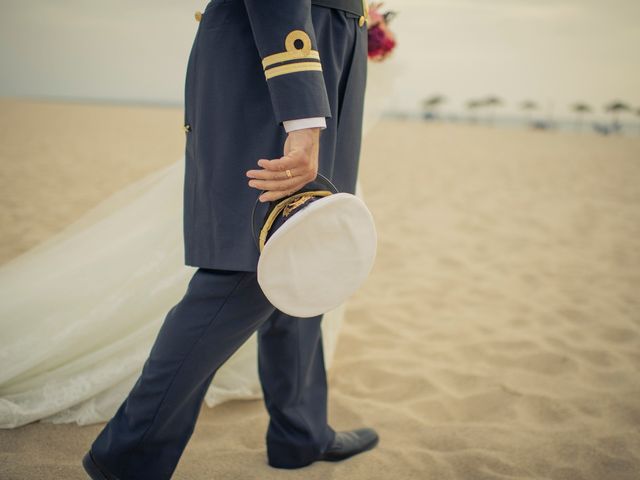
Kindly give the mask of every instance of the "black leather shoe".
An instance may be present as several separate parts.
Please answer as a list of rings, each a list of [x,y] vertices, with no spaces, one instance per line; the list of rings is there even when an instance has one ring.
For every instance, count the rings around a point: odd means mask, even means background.
[[[116,476],[112,474],[102,466],[97,463],[91,453],[90,449],[84,456],[82,460],[82,464],[85,470],[92,480],[120,480]]]
[[[318,459],[325,461],[340,461],[361,452],[374,448],[377,444],[379,440],[379,436],[374,429],[365,427],[354,430],[336,432],[335,438],[333,442],[328,448]]]

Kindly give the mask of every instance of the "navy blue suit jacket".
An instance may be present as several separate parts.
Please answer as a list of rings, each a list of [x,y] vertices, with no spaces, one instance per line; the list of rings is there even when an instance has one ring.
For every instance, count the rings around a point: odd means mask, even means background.
[[[259,253],[253,241],[251,229],[251,214],[260,190],[248,186],[247,170],[259,168],[257,161],[261,158],[273,159],[282,156],[286,135],[282,121],[310,117],[327,117],[327,128],[321,132],[319,155],[319,172],[331,179],[339,190],[354,193],[358,162],[366,68],[366,26],[358,26],[358,16],[352,13],[313,4],[310,0],[211,0],[200,16],[186,71],[184,121],[186,135],[184,193],[184,231],[185,263],[192,266],[250,271],[255,271]],[[350,151],[337,158],[339,139],[350,137]],[[338,120],[345,105],[350,105],[342,127],[343,132],[338,132]],[[261,204],[265,211],[269,204]]]

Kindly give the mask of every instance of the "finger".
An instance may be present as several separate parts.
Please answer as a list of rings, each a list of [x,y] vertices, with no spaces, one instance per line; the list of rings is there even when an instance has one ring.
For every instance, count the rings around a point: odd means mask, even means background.
[[[284,179],[290,178],[286,173],[286,171],[275,171],[264,169],[258,169],[256,170],[248,170],[246,173],[247,177],[265,180]],[[300,168],[294,168],[290,169],[292,177],[299,176],[303,175],[303,170]]]
[[[259,160],[258,163],[260,166],[268,170],[275,171],[284,171],[287,169],[292,169],[298,167],[304,166],[304,161],[301,160],[299,155],[291,156],[293,155],[289,154],[284,156],[277,159],[268,160],[264,159]]]
[[[299,189],[307,183],[306,181],[301,181],[301,177],[296,177],[291,179],[269,180],[265,180],[253,179],[249,181],[249,186],[263,190],[278,190],[276,191],[288,190],[294,188]]]
[[[258,197],[261,202],[270,201],[275,201],[281,199],[294,193],[298,190],[296,189],[291,189],[283,191],[272,191],[266,192]]]

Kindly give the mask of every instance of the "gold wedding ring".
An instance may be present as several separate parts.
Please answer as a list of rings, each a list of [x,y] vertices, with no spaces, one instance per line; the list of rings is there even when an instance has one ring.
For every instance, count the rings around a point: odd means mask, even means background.
[[[288,169],[287,168],[286,173],[288,177],[288,178],[292,178],[293,175],[292,174],[290,170]]]

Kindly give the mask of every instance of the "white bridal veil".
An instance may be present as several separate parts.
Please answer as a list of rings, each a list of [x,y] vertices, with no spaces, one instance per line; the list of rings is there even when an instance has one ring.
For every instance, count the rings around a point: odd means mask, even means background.
[[[59,423],[73,422],[82,425],[108,420],[125,398],[137,378],[167,311],[181,298],[195,268],[183,265],[182,202],[184,163],[182,159],[116,192],[59,233],[0,267],[0,428],[12,428],[36,421]],[[230,399],[260,398],[262,394],[257,373],[257,350],[255,333],[217,372],[205,397],[206,404],[211,407]],[[382,63],[369,62],[365,111],[364,136],[379,119],[392,86],[392,59]],[[344,304],[325,315],[322,323],[326,367],[330,369],[344,313]],[[358,181],[356,195],[365,198]]]

